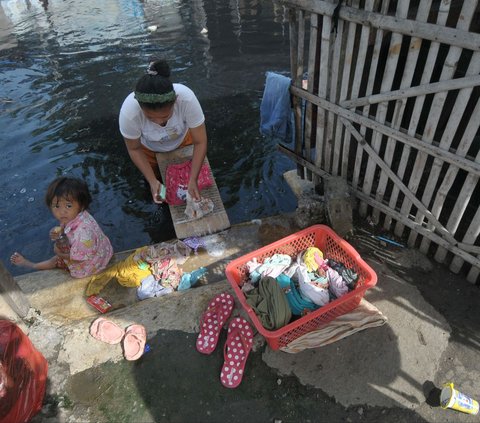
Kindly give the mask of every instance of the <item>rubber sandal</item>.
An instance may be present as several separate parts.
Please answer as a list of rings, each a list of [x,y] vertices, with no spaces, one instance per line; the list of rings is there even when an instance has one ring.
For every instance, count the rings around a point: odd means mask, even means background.
[[[234,298],[230,293],[225,292],[215,296],[210,302],[207,309],[202,315],[200,323],[200,332],[197,339],[196,344],[197,351],[204,354],[210,354],[215,350],[221,329],[231,314],[234,306]]]
[[[253,331],[249,323],[243,317],[236,317],[229,322],[228,333],[226,342],[224,346],[224,361],[220,376],[221,383],[228,388],[236,388],[241,383],[244,372],[245,364],[253,343]]]
[[[144,352],[145,348],[146,340],[146,331],[144,326],[135,324],[128,327],[126,331],[123,339],[123,343],[124,355],[127,360],[132,361],[136,360],[142,356]]]
[[[113,322],[103,317],[99,317],[94,321],[90,327],[90,332],[91,336],[103,342],[110,344],[116,344],[120,342],[125,334],[125,331]]]

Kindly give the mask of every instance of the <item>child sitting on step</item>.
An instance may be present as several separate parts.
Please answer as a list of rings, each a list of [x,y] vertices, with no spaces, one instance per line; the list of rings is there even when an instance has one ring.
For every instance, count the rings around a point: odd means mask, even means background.
[[[79,278],[93,275],[105,269],[113,254],[113,249],[109,240],[96,221],[87,210],[92,200],[89,190],[85,182],[79,179],[70,177],[58,177],[48,187],[45,200],[53,215],[59,221],[59,226],[50,229],[50,240],[55,241],[54,248],[55,255],[47,260],[35,263],[28,260],[18,252],[12,253],[11,260],[13,264],[40,270],[52,269],[57,267],[68,269],[72,277]]]

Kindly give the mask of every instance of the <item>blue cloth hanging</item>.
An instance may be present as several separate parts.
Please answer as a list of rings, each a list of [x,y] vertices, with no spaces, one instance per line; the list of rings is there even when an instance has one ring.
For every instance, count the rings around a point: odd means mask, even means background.
[[[292,117],[292,112],[289,87],[290,89],[291,79],[283,75],[272,72],[266,72],[266,83],[260,107],[261,118],[260,127],[261,134],[285,140],[290,132]]]

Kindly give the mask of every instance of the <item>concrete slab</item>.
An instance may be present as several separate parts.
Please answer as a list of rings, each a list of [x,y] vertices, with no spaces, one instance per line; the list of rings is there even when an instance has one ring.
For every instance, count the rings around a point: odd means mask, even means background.
[[[194,350],[200,316],[209,300],[216,293],[230,288],[224,277],[224,266],[233,258],[287,235],[293,228],[288,216],[235,226],[212,243],[222,254],[215,257],[204,250],[191,265],[197,266],[205,259],[210,267],[208,284],[182,292],[125,306],[110,313],[109,317],[124,328],[133,322],[146,325],[152,350],[137,362],[123,360],[121,345],[109,345],[93,339],[87,331],[96,314],[69,318],[70,312],[60,312],[56,306],[49,310],[47,298],[30,286],[29,297],[46,307],[36,319],[32,319],[27,330],[32,341],[47,358],[50,367],[47,405],[33,423],[93,421],[100,422],[243,421],[318,421],[318,416],[327,421],[472,422],[472,416],[441,409],[438,405],[438,393],[442,383],[452,380],[459,389],[475,398],[480,390],[480,372],[478,365],[480,318],[475,311],[480,297],[477,288],[440,267],[419,259],[412,260],[411,250],[377,244],[366,232],[355,232],[348,240],[377,273],[379,282],[365,297],[389,318],[385,325],[360,332],[327,346],[294,354],[271,350],[257,334],[255,346],[249,357],[243,382],[238,389],[230,390],[222,387],[218,378],[223,359],[224,332],[215,353],[208,357]],[[43,295],[52,294],[52,283],[60,291],[65,287],[65,294],[57,294],[60,298],[81,295],[81,282],[69,283],[57,280],[37,286]],[[26,279],[32,281],[39,277],[38,272]],[[244,313],[237,304],[234,313]]]
[[[382,264],[374,264],[374,270],[381,276],[375,288],[367,292],[366,299],[374,304],[388,319],[386,324],[380,327],[369,329],[324,347],[306,351],[293,355],[281,354],[266,348],[263,358],[268,365],[275,368],[283,374],[296,376],[302,384],[312,385],[325,391],[346,407],[366,403],[376,406],[389,407],[401,405],[407,407],[418,406],[425,400],[422,388],[422,383],[436,373],[442,355],[447,347],[451,329],[445,319],[423,299],[417,288],[392,275],[387,275]],[[344,384],[348,380],[348,390]]]

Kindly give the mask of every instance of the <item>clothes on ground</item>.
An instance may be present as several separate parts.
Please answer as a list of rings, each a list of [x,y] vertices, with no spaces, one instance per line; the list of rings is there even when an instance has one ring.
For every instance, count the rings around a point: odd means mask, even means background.
[[[186,277],[181,289],[187,289],[197,283],[199,278],[206,273],[206,269],[184,274],[180,266],[187,261],[192,249],[181,241],[165,242],[137,249],[125,259],[114,264],[99,274],[91,277],[87,286],[86,295],[98,294],[114,278],[121,286],[137,288],[137,297],[142,299],[164,295],[178,289],[184,275],[190,275],[190,281]]]
[[[174,291],[172,287],[166,287],[161,284],[155,279],[153,275],[150,275],[143,279],[140,285],[137,289],[137,296],[139,300],[143,300],[147,298],[158,297],[171,293]]]
[[[272,72],[266,72],[266,82],[260,108],[260,131],[262,135],[276,137],[282,139],[286,139],[291,126],[292,116],[292,112],[290,94],[291,79],[283,75]]]
[[[79,213],[76,218],[69,222],[64,229],[64,233],[68,239],[70,259],[62,259],[69,271],[72,277],[81,278],[96,274],[106,268],[113,254],[113,249],[109,239],[104,233],[94,218],[88,211],[84,210]]]
[[[180,163],[172,163],[166,166],[166,174],[165,174],[167,194],[166,195],[166,200],[169,205],[181,205],[186,203],[188,190],[187,188],[190,176],[192,163],[190,159]],[[207,163],[203,163],[200,170],[197,180],[198,187],[200,191],[213,185],[210,169]]]
[[[102,272],[91,277],[87,286],[86,293],[87,296],[98,294],[111,280],[115,279],[121,285],[127,287],[135,287],[139,285],[142,280],[151,274],[148,265],[143,259],[142,253],[145,251],[146,247],[141,248],[136,250],[125,259],[115,263]]]
[[[207,271],[208,270],[204,267],[200,267],[200,268],[188,273],[183,273],[181,279],[178,289],[179,291],[188,289],[196,285],[199,280]]]
[[[194,250],[194,254],[198,254],[198,248],[206,248],[206,244],[204,239],[199,237],[189,237],[184,239],[183,241],[185,245],[186,245]]]
[[[181,145],[189,128],[195,128],[204,123],[205,119],[202,109],[198,100],[192,90],[184,85],[174,83],[173,87],[177,96],[176,100],[173,107],[173,113],[164,127],[147,119],[142,111],[138,102],[134,97],[134,93],[129,94],[122,105],[119,116],[119,125],[121,134],[124,138],[133,140],[140,139],[141,144],[150,150],[156,152],[166,152],[173,151]]]

